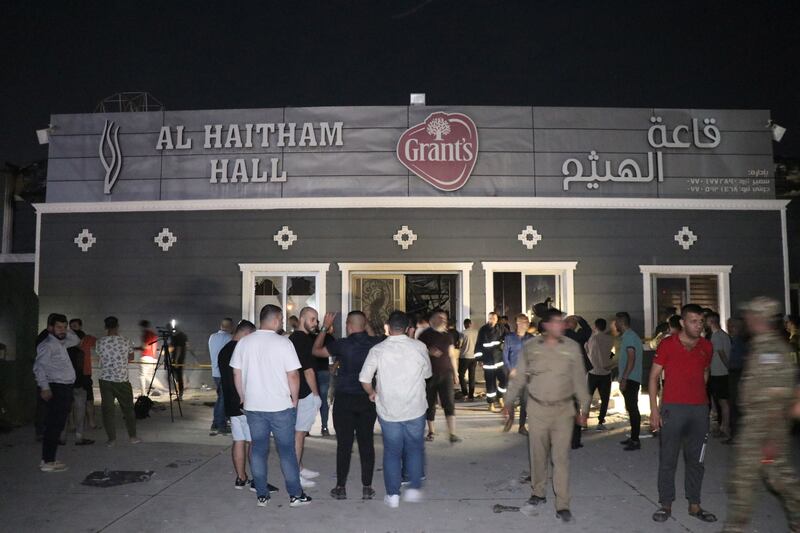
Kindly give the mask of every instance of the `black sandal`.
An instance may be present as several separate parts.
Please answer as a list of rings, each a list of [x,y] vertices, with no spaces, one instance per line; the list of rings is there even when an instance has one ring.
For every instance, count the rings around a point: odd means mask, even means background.
[[[662,507],[658,510],[652,515],[652,519],[656,522],[664,522],[670,518],[671,514],[671,510]]]
[[[701,508],[695,513],[689,512],[690,516],[697,518],[702,521],[711,523],[717,521],[717,517],[712,513]]]

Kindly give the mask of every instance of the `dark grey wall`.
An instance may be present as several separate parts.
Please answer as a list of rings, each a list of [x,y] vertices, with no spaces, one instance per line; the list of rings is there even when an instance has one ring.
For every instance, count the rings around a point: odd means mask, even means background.
[[[614,210],[572,210],[391,209],[311,210],[54,214],[43,214],[41,239],[40,318],[55,310],[83,318],[87,331],[99,333],[104,315],[114,314],[121,318],[124,334],[136,335],[136,322],[143,317],[160,324],[175,316],[187,333],[199,360],[207,361],[206,339],[223,315],[238,317],[241,312],[241,275],[237,263],[329,262],[327,306],[331,310],[341,310],[341,281],[336,262],[414,262],[473,261],[471,292],[472,316],[480,320],[484,314],[484,276],[480,261],[579,261],[575,275],[575,310],[588,318],[607,317],[622,309],[632,313],[635,330],[643,331],[642,279],[639,264],[733,265],[731,277],[732,306],[761,293],[783,299],[780,217],[777,212]],[[391,238],[401,225],[407,225],[417,233],[419,239],[405,252]],[[544,239],[530,252],[516,239],[519,232],[530,223]],[[300,239],[285,252],[271,238],[284,225],[290,226]],[[672,237],[686,224],[700,237],[689,252],[679,247]],[[167,253],[152,242],[162,227],[168,227],[179,239]],[[88,228],[98,241],[87,253],[81,252],[72,240],[84,228]]]
[[[36,213],[34,208],[28,201],[14,201],[13,229],[12,234],[12,253],[34,253],[36,245]]]
[[[796,284],[800,283],[800,199],[796,198],[792,200],[787,209],[787,230],[789,254],[790,272],[790,279],[792,283]]]

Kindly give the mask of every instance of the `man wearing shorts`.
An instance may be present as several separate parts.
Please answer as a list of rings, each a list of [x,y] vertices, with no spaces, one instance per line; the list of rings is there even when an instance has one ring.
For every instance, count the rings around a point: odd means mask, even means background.
[[[301,365],[299,397],[295,430],[295,450],[300,470],[300,479],[302,488],[309,488],[317,485],[312,479],[320,476],[318,472],[303,467],[303,459],[304,441],[314,422],[322,402],[320,397],[316,380],[315,367],[316,363],[312,354],[313,342],[312,332],[316,332],[319,324],[317,311],[310,307],[305,307],[300,312],[298,326],[288,338],[294,346]]]
[[[300,380],[298,371],[301,367],[294,347],[288,339],[278,333],[283,323],[282,308],[267,303],[259,312],[260,328],[240,341],[235,348],[230,364],[233,369],[234,383],[242,403],[252,440],[251,467],[256,489],[258,507],[266,507],[270,499],[267,482],[270,435],[274,439],[290,500],[289,507],[296,507],[309,504],[313,500],[302,490],[294,441],[294,427],[296,423]]]
[[[247,457],[250,453],[251,436],[246,416],[241,408],[241,400],[236,390],[233,377],[233,368],[229,365],[238,341],[256,330],[255,324],[243,319],[236,327],[233,337],[220,351],[218,355],[218,366],[220,371],[221,389],[225,411],[225,416],[230,418],[233,444],[232,449],[232,460],[237,476],[233,488],[240,490],[249,485],[251,490],[255,491],[252,481],[248,479],[246,468]],[[278,492],[278,488],[268,484],[268,489],[270,493]]]
[[[434,426],[437,399],[444,410],[450,443],[460,442],[461,438],[455,434],[454,379],[454,371],[449,352],[453,349],[453,340],[447,329],[447,315],[443,310],[437,309],[432,314],[430,318],[430,327],[419,336],[419,340],[425,344],[429,353],[432,369],[432,376],[426,382],[426,392],[428,408],[426,412],[428,427],[427,441],[433,441],[435,435]]]

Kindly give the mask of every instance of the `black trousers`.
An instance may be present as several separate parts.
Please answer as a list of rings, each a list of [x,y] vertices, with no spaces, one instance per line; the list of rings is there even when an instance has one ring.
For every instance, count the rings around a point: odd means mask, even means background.
[[[45,402],[41,397],[41,389],[37,385],[36,390],[36,403],[34,423],[35,435],[37,438],[43,438],[46,422],[48,402]]]
[[[638,406],[640,383],[632,380],[627,380],[626,388],[623,394],[627,413],[628,411],[631,430],[631,435],[630,437],[632,441],[638,441],[640,436],[641,418]]]
[[[498,368],[488,368],[484,363],[484,374],[486,386],[486,397],[488,403],[496,403],[499,399],[503,397],[506,390],[506,375],[505,370],[502,366]],[[488,364],[492,367],[495,363],[490,363]]]
[[[601,404],[598,418],[598,422],[602,424],[604,423],[608,408],[612,382],[611,375],[597,375],[590,373],[588,375],[588,384],[590,399],[592,398],[596,390],[598,391],[601,399]]]
[[[670,505],[675,499],[675,476],[679,452],[683,449],[685,468],[685,494],[690,504],[700,504],[701,489],[704,472],[704,466],[700,461],[701,450],[709,427],[709,410],[707,405],[667,404],[661,406],[662,427],[659,433],[660,444],[658,478],[659,503]]]
[[[477,359],[458,359],[458,375],[461,393],[469,399],[473,399],[474,397],[476,377],[475,379],[477,363]],[[468,372],[468,381],[466,375]]]
[[[52,394],[51,399],[46,402],[47,406],[43,438],[42,455],[43,462],[53,462],[56,457],[56,453],[61,433],[65,427],[66,421],[71,409],[73,400],[73,389],[72,385],[68,385],[55,383],[49,383]]]
[[[340,393],[335,395],[333,406],[333,423],[337,440],[337,486],[345,487],[349,472],[354,436],[358,443],[359,454],[361,466],[361,480],[363,486],[371,486],[373,476],[375,460],[374,441],[374,427],[377,416],[375,405],[366,394],[362,395]]]
[[[435,374],[427,380],[426,385],[427,402],[428,406],[426,413],[426,419],[433,422],[435,418],[437,398],[445,413],[446,417],[455,415],[453,380],[452,370],[448,373],[440,375]]]
[[[184,366],[187,352],[183,351],[175,355],[171,355],[171,362],[173,365],[173,374],[175,379],[176,391],[179,396],[182,396],[185,388],[184,377]]]

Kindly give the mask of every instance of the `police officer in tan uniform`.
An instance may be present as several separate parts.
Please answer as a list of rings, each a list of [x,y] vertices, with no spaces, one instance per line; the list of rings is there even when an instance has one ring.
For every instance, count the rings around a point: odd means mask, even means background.
[[[526,343],[508,390],[508,398],[514,399],[527,387],[527,406],[530,436],[529,443],[532,495],[528,502],[531,506],[546,503],[545,490],[549,462],[553,462],[553,485],[556,501],[556,516],[564,522],[571,521],[569,485],[569,455],[573,426],[576,422],[582,425],[586,424],[586,412],[576,413],[576,399],[578,406],[590,405],[582,353],[577,343],[563,336],[566,327],[561,311],[550,309],[543,313],[540,324],[543,335]],[[510,400],[504,408],[504,416],[511,417],[509,406],[514,406]]]
[[[798,417],[800,392],[796,385],[796,368],[791,359],[791,349],[780,333],[781,323],[781,304],[767,297],[757,297],[743,308],[748,329],[752,335],[750,355],[746,361],[741,381],[740,401],[743,414],[734,452],[734,463],[730,478],[729,508],[724,532],[742,532],[750,518],[755,497],[756,486],[763,480],[784,500],[791,532],[800,532],[800,483],[791,463],[791,441],[790,430],[792,419]]]

